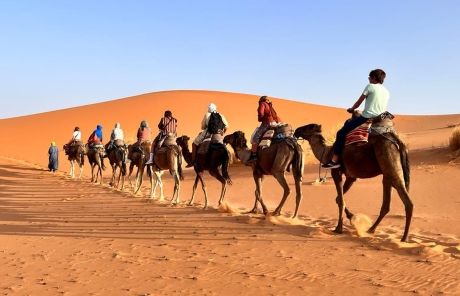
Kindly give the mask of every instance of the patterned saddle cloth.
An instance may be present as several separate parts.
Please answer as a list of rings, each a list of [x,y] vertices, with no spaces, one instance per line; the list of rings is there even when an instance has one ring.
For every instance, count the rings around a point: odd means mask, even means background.
[[[368,142],[369,134],[374,135],[386,133],[391,132],[395,132],[393,123],[392,119],[395,117],[391,113],[385,112],[379,116],[375,118],[369,120],[356,128],[347,134],[345,140],[345,145],[348,145],[356,143],[364,143]]]
[[[272,127],[266,131],[262,137],[260,143],[259,141],[258,147],[262,149],[270,147],[271,143],[274,141],[282,141],[293,136],[294,132],[291,125],[287,124],[284,124],[273,127]]]

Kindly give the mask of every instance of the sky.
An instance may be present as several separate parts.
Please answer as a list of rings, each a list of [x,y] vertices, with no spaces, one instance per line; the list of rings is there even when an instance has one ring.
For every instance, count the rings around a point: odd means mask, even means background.
[[[355,102],[368,82],[369,70],[383,68],[388,75],[384,84],[391,93],[388,111],[397,114],[447,114],[460,113],[460,96],[457,90],[460,80],[460,0],[407,0],[403,1],[317,0],[229,0],[99,1],[0,0],[0,119],[83,105],[163,90],[216,90],[269,96],[330,106],[348,108]]]

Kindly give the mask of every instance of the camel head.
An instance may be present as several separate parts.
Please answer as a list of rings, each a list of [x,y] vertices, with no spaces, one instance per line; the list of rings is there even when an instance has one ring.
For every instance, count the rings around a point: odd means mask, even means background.
[[[229,144],[234,148],[247,148],[247,141],[243,132],[241,131],[237,131],[224,137],[224,141],[223,139],[224,144]]]
[[[188,142],[190,139],[191,138],[186,135],[182,135],[184,136],[177,137],[176,142],[179,146],[184,147],[188,147]]]
[[[314,135],[322,134],[321,133],[321,125],[315,124],[307,124],[309,125],[302,126],[296,129],[294,135],[297,138],[302,138],[308,140]]]

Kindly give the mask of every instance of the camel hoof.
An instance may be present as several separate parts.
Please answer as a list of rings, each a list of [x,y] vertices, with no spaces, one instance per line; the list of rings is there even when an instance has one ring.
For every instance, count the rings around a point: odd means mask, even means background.
[[[281,216],[280,211],[274,211],[274,213],[273,211],[271,215],[274,216],[280,216],[280,214]]]
[[[401,242],[409,243],[409,241],[408,237],[402,237],[401,240]]]
[[[375,232],[375,228],[372,228],[372,227],[368,229],[367,232],[368,233],[373,234]]]
[[[343,231],[341,227],[339,228],[340,227],[336,227],[333,231],[334,233],[341,234],[343,233]]]
[[[255,208],[247,212],[244,213],[246,214],[257,214],[260,212]]]

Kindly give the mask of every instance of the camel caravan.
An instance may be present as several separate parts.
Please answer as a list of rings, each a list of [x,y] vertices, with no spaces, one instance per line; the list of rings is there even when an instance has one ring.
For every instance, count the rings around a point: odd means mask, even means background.
[[[124,134],[118,122],[112,131],[109,143],[104,146],[102,142],[102,126],[98,125],[89,138],[87,144],[82,144],[80,128],[76,127],[71,140],[64,147],[71,165],[70,176],[75,178],[75,163],[81,169],[77,178],[81,178],[84,162],[84,154],[88,157],[92,172],[91,182],[102,182],[102,172],[105,168],[103,159],[108,157],[112,170],[111,186],[123,190],[126,175],[135,195],[140,191],[145,171],[150,181],[149,200],[154,200],[158,197],[156,192],[159,187],[159,201],[165,201],[162,178],[164,171],[169,171],[174,181],[174,191],[170,200],[171,204],[180,204],[180,194],[181,182],[184,178],[182,166],[185,159],[187,169],[193,167],[196,176],[188,205],[193,205],[197,187],[200,182],[204,195],[204,208],[208,207],[208,196],[205,179],[205,170],[222,184],[221,191],[218,202],[219,207],[223,202],[228,188],[232,183],[229,172],[229,166],[231,155],[226,145],[231,147],[236,158],[251,169],[255,184],[255,199],[253,209],[248,213],[257,213],[260,205],[264,215],[268,215],[269,211],[263,200],[263,179],[265,175],[272,175],[284,190],[279,204],[271,215],[279,215],[291,191],[286,178],[286,172],[292,172],[295,186],[295,208],[293,219],[297,216],[302,197],[302,179],[304,167],[304,158],[302,148],[297,141],[308,141],[314,155],[325,168],[330,169],[337,190],[338,222],[334,232],[343,233],[343,214],[351,221],[353,214],[345,205],[344,195],[358,178],[370,178],[383,175],[383,199],[379,217],[367,231],[372,234],[389,210],[392,188],[396,189],[405,207],[406,218],[404,230],[401,241],[408,242],[413,205],[409,195],[410,172],[407,149],[393,128],[392,115],[386,111],[388,92],[382,85],[385,74],[381,69],[372,70],[369,76],[370,83],[355,104],[347,110],[352,116],[337,133],[335,145],[328,146],[322,134],[321,125],[313,123],[299,127],[294,131],[291,125],[282,122],[268,97],[263,96],[259,99],[258,120],[261,124],[256,128],[250,139],[250,148],[243,132],[237,131],[226,135],[228,123],[224,115],[218,112],[216,104],[210,103],[201,123],[201,131],[189,147],[190,136],[176,136],[177,120],[168,109],[158,124],[159,133],[153,141],[150,139],[151,129],[146,121],[142,120],[137,133],[137,142],[127,145],[124,141]],[[355,111],[365,99],[366,103],[363,113]],[[134,185],[130,180],[135,166],[136,170]]]

